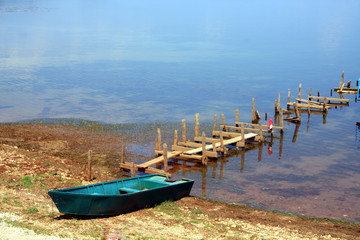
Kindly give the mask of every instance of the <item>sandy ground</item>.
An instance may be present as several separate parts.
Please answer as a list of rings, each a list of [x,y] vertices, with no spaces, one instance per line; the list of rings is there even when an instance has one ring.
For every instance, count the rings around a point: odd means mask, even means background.
[[[115,179],[123,173],[116,167],[109,169],[109,162],[115,163],[119,156],[118,150],[120,146],[134,141],[125,134],[115,135],[96,130],[93,128],[55,124],[46,125],[24,124],[1,124],[0,132],[0,239],[13,239],[18,238],[25,239],[360,239],[360,224],[324,219],[317,219],[301,217],[279,213],[252,209],[241,206],[212,201],[194,197],[187,197],[175,202],[167,202],[155,207],[108,218],[78,219],[59,213],[47,194],[47,190],[76,186]],[[93,180],[89,182],[86,175],[87,149],[93,149]]]

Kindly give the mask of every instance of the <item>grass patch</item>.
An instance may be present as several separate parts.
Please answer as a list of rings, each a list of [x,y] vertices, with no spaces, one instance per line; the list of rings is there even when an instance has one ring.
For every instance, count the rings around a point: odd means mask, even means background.
[[[194,224],[198,224],[200,222],[196,220],[190,220],[189,222]]]
[[[5,197],[4,197],[2,201],[3,203],[13,206],[21,207],[23,206],[22,203],[16,200],[15,200],[12,202],[9,198]]]
[[[193,212],[191,213],[198,215],[203,214],[203,212],[201,210],[195,209],[190,211]]]
[[[19,207],[23,207],[23,204],[20,202],[16,200],[14,200],[14,205]]]
[[[169,215],[180,215],[181,211],[176,203],[171,201],[166,201],[155,207],[155,211],[157,211],[165,213]]]
[[[21,178],[17,183],[17,185],[21,186],[19,187],[28,188],[33,187],[32,179],[33,178],[29,176],[25,176]]]
[[[27,214],[36,214],[40,211],[35,207],[29,207],[31,208],[24,209],[23,212]]]
[[[4,203],[10,205],[12,205],[9,199],[5,197],[4,197],[2,201]]]

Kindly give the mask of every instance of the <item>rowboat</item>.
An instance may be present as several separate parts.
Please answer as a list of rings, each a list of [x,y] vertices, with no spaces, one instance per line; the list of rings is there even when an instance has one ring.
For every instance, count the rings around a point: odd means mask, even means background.
[[[183,178],[177,181],[169,180],[167,176],[156,174],[150,174],[141,176],[100,183],[89,185],[71,188],[47,191],[58,209],[61,213],[82,216],[111,216],[138,210],[143,208],[150,207],[165,201],[173,201],[189,195],[194,182],[193,180]]]

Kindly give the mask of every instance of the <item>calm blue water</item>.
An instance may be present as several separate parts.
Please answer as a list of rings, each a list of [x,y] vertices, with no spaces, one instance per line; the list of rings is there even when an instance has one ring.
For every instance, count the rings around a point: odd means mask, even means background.
[[[345,81],[356,81],[360,76],[360,1],[355,1],[202,1],[168,1],[162,0],[140,1],[93,1],[75,0],[21,1],[0,0],[0,122],[6,122],[42,118],[78,118],[111,123],[194,120],[194,113],[200,113],[200,120],[205,122],[213,120],[213,115],[224,113],[231,123],[234,119],[234,110],[239,107],[241,121],[249,121],[251,117],[251,98],[256,97],[256,107],[262,115],[267,112],[272,114],[274,102],[280,91],[284,108],[288,89],[292,89],[292,101],[296,97],[299,83],[303,84],[303,96],[311,87],[314,94],[319,90],[322,96],[329,96],[330,89],[339,85],[341,71],[345,71]],[[279,156],[279,140],[274,140],[272,156],[267,154],[267,145],[262,148],[262,159],[259,163],[257,149],[246,153],[245,164],[241,167],[241,154],[228,159],[224,166],[223,175],[220,180],[220,161],[217,168],[208,167],[206,177],[206,190],[202,190],[204,173],[188,172],[184,175],[198,180],[193,194],[230,202],[251,202],[271,208],[276,208],[308,215],[324,216],[355,220],[360,220],[360,159],[356,141],[355,121],[360,121],[360,106],[350,94],[350,107],[330,110],[324,125],[322,116],[311,115],[308,128],[305,115],[294,143],[295,124],[286,125],[281,156]],[[234,186],[225,191],[221,185]]]

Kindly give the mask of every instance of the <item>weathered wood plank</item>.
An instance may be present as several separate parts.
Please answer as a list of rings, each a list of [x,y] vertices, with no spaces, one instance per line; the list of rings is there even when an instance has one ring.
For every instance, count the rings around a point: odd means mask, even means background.
[[[224,135],[222,136],[228,138],[232,138],[236,137],[241,136],[241,133],[228,132],[220,131],[214,131],[212,132],[213,136],[220,136],[220,132],[221,133]]]
[[[180,151],[184,152],[193,150],[194,148],[187,147],[181,146],[177,146],[173,145],[172,148],[172,150],[176,151]],[[210,151],[206,151],[206,155],[212,158],[217,158],[218,156],[217,152]],[[201,157],[200,154],[199,156]],[[201,148],[200,146],[199,148]],[[197,149],[196,147],[195,149]],[[200,150],[199,152],[201,152]]]
[[[192,149],[194,148],[189,147],[176,145],[172,145],[172,150],[175,151],[187,151]]]
[[[241,130],[241,127],[230,126],[226,126],[220,125],[221,129],[222,128],[237,130]],[[261,131],[259,129],[259,125],[255,126],[258,128],[244,128],[245,131],[257,132]],[[262,128],[267,129],[267,125],[262,125]]]
[[[311,108],[318,109],[322,109],[324,108],[322,103],[322,105],[315,105],[311,104],[310,107]],[[308,109],[309,105],[308,107],[308,104],[299,104],[301,103],[297,104],[297,107],[300,108],[304,108]],[[288,103],[288,106],[295,106],[295,102],[290,102],[292,103]]]
[[[225,145],[229,145],[238,142],[242,140],[242,137],[240,136],[236,136],[236,137],[229,139],[224,140],[223,143]],[[200,148],[197,148],[184,152],[184,154],[194,154],[202,151],[202,150],[201,146]],[[244,138],[247,139],[253,138],[259,134],[251,133],[247,133]],[[213,148],[213,144],[209,145],[206,145],[206,150],[210,150]],[[215,147],[220,147],[222,143],[218,142],[216,144],[215,142]],[[219,132],[220,135],[220,131],[213,131],[213,133],[215,132]],[[224,134],[227,134],[229,132],[224,132]]]
[[[201,143],[197,143],[188,141],[189,142],[178,142],[178,145],[181,146],[189,147],[193,147],[198,148],[196,147],[201,147],[202,145]]]
[[[154,159],[148,161],[139,165],[136,166],[139,168],[146,168],[154,164],[159,163],[163,161],[164,161],[164,156],[159,156],[161,157],[158,157]],[[168,159],[181,154],[183,152],[179,151],[171,151],[173,152],[168,152],[167,157]]]
[[[343,88],[342,91],[356,91],[359,89],[355,88]],[[338,91],[341,89],[339,88],[334,88],[334,91]]]
[[[322,105],[323,103],[315,101],[312,101],[304,99],[296,99],[296,101],[305,103],[306,104],[310,103],[311,104],[318,105]]]
[[[217,138],[207,138],[209,137],[205,138],[205,140],[207,143],[218,142],[221,140]],[[203,138],[202,140],[202,137],[196,137],[195,136],[194,141],[202,142]]]
[[[163,170],[149,167],[147,168],[138,168],[138,165],[135,165],[135,170],[137,171],[144,172],[150,174],[154,173],[166,175],[171,178],[172,174]],[[124,163],[120,163],[120,168],[129,169],[130,171],[132,164],[133,163],[128,162]]]
[[[351,100],[347,99],[335,98],[323,97],[313,96],[309,96],[309,99],[317,99],[322,100],[333,101],[344,102],[348,102]]]

